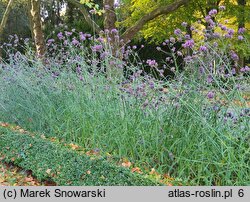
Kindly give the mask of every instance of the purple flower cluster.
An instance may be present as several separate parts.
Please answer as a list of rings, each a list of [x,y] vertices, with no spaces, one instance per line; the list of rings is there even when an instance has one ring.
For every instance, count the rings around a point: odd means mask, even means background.
[[[61,33],[60,31],[57,35],[57,36],[59,40],[63,40],[64,38],[62,31]]]
[[[174,29],[174,34],[178,36],[182,33],[180,29],[176,29],[175,31]]]
[[[221,5],[220,7],[219,5],[219,10],[222,11],[223,11],[227,8],[225,6]]]
[[[69,35],[70,37],[73,33],[69,31],[65,31],[65,35],[69,37]]]
[[[238,34],[243,34],[246,30],[247,29],[243,27],[238,29]]]
[[[170,37],[170,40],[168,40],[172,43],[175,43],[176,41],[177,40],[173,37]]]
[[[244,37],[241,35],[239,35],[238,38],[238,40],[242,41],[243,39],[244,41]]]
[[[209,15],[212,16],[214,16],[219,12],[215,9],[213,9],[209,11]]]
[[[205,21],[208,22],[211,20],[211,16],[209,15],[208,14],[205,18]]]
[[[191,38],[191,36],[189,34],[185,34],[184,38],[187,40],[190,40]]]
[[[231,50],[230,55],[232,59],[232,60],[237,61],[239,60],[239,56],[233,51],[232,52]]]
[[[188,23],[186,22],[182,22],[182,24],[181,24],[183,27],[187,27]]]
[[[75,46],[77,46],[81,43],[74,37],[72,41],[72,44]]]
[[[99,52],[103,50],[103,46],[101,45],[95,45],[91,47],[92,51],[95,52]]]
[[[233,38],[234,33],[235,33],[233,29],[227,29],[227,34],[224,36],[227,38]]]
[[[55,42],[55,40],[53,39],[49,39],[48,38],[47,43],[48,46]]]
[[[79,35],[81,41],[85,41],[86,39],[86,34],[85,34],[82,32],[80,32]]]
[[[227,29],[228,28],[224,25],[219,23],[218,26],[219,28],[220,26],[221,30],[226,31]]]
[[[118,34],[119,33],[117,29],[112,29],[111,32],[111,34]]]
[[[157,60],[153,60],[149,59],[145,62],[151,67],[157,67],[158,65],[159,64],[155,61]]]
[[[182,46],[185,48],[193,48],[195,44],[193,39],[189,39],[191,40],[186,40],[184,44]]]
[[[199,50],[202,52],[206,52],[207,51],[207,47],[203,45],[201,46],[200,46]]]
[[[244,67],[243,67],[239,70],[243,73],[245,73],[250,72],[250,67],[246,66]]]

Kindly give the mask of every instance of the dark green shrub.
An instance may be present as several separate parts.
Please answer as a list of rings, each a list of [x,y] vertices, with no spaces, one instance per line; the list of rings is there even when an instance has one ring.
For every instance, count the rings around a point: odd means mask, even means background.
[[[34,176],[35,176],[40,180],[45,180],[50,179],[58,185],[70,185],[79,186],[86,185],[97,186],[104,185],[108,186],[113,185],[127,185],[131,186],[134,185],[141,186],[158,185],[157,183],[150,180],[139,174],[132,173],[127,169],[115,165],[109,162],[102,157],[95,157],[95,158],[80,154],[80,153],[69,149],[60,145],[39,137],[16,133],[0,128],[0,155],[4,157],[4,161],[9,162],[13,162],[17,165],[27,170],[32,170]]]

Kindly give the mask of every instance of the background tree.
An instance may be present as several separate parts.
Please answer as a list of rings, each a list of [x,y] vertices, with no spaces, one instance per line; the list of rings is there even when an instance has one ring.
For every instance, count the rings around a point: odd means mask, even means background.
[[[33,27],[32,31],[33,29],[35,43],[37,55],[42,58],[45,54],[45,50],[46,50],[44,38],[42,27],[40,12],[40,0],[30,0],[31,8],[31,14]]]
[[[56,37],[56,33],[60,31],[69,30],[74,28],[78,31],[86,32],[98,35],[101,30],[108,29],[110,30],[115,29],[119,30],[120,38],[126,44],[133,40],[133,43],[143,43],[150,48],[149,55],[154,54],[152,49],[171,35],[176,28],[183,22],[187,23],[187,27],[182,29],[195,39],[199,37],[196,33],[191,30],[191,24],[194,24],[197,20],[201,20],[200,28],[205,28],[207,25],[203,19],[212,8],[218,9],[220,5],[226,6],[226,11],[219,13],[220,18],[216,17],[217,21],[223,23],[225,19],[229,19],[227,25],[231,28],[236,28],[244,27],[248,30],[250,26],[250,21],[248,13],[250,13],[249,4],[246,0],[153,0],[119,0],[118,5],[116,0],[54,0],[48,1],[44,0],[40,0],[40,20],[38,15],[31,15],[32,6],[31,2],[35,0],[16,0],[5,28],[4,41],[6,41],[9,34],[15,33],[23,38],[33,36],[34,41],[36,41],[36,49],[40,51],[39,55],[44,53],[45,49],[44,44],[44,39]],[[235,42],[234,47],[240,55],[240,58],[248,57],[249,51],[247,47],[244,43],[234,39]],[[7,7],[8,0],[0,0],[0,18]],[[155,51],[156,56],[162,57],[159,52]],[[240,62],[243,66],[244,60],[240,59]],[[34,24],[35,20],[37,22],[38,26]],[[37,35],[33,32],[37,29]]]
[[[11,9],[12,6],[14,2],[14,0],[9,0],[8,4],[4,13],[2,17],[1,23],[0,26],[0,38],[2,34],[4,29],[5,29],[6,25]]]
[[[241,28],[245,28],[246,26],[246,0],[237,0],[237,1],[239,8],[239,13],[237,17],[238,19],[238,32]],[[245,59],[243,54],[240,54],[239,61],[239,66],[244,66],[245,64]],[[248,15],[249,17],[249,14]]]
[[[70,16],[72,21],[73,19],[73,9],[74,9],[73,6],[77,8],[82,15],[85,21],[90,28],[91,26],[91,30],[94,32],[99,33],[101,30],[100,26],[98,24],[100,23],[98,23],[94,20],[92,19],[88,9],[86,8],[84,4],[79,2],[80,1],[74,0],[67,0],[68,5],[72,6],[70,7],[71,11],[70,13],[72,16]],[[92,4],[95,5],[99,5],[97,4]],[[83,2],[85,2],[84,0]]]
[[[11,10],[11,8],[13,4],[14,0],[9,0],[8,4],[4,13],[2,17],[1,23],[0,26],[0,46],[2,42],[3,32],[6,26],[7,21]],[[0,50],[0,61],[2,57],[1,49]]]

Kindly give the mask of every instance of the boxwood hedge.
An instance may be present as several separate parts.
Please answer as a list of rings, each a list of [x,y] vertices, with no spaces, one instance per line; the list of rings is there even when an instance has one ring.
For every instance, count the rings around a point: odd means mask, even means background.
[[[139,186],[148,186],[161,185],[157,182],[155,182],[141,174],[133,173],[128,169],[116,165],[109,162],[104,158],[100,157],[92,158],[58,144],[42,138],[38,136],[33,136],[26,134],[22,134],[5,129],[0,127],[0,157],[6,162],[12,162],[26,170],[31,170],[34,176],[35,176],[40,180],[51,180],[61,186],[65,185],[80,186],[110,186],[117,185],[130,186],[134,185]]]

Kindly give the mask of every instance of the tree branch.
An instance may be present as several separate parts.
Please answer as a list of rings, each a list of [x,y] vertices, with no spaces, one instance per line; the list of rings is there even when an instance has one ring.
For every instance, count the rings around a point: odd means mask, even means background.
[[[127,29],[125,33],[122,36],[123,41],[125,44],[129,42],[135,35],[137,32],[141,30],[146,23],[152,20],[161,15],[166,15],[176,10],[180,7],[190,2],[190,0],[179,0],[169,5],[157,8],[151,12],[142,17],[142,18],[135,23],[135,25]]]
[[[92,27],[92,29],[96,31],[98,34],[101,30],[101,29],[91,18],[87,10],[84,6],[84,5],[79,2],[76,0],[66,0],[69,2],[79,8],[81,13],[83,14],[84,18],[88,24],[88,25]]]
[[[7,21],[9,17],[10,12],[12,7],[12,5],[14,1],[15,0],[9,0],[8,4],[2,18],[0,25],[0,45],[1,45],[3,38],[2,40],[3,36],[3,33],[6,26]],[[0,63],[2,60],[2,51],[0,48]]]
[[[207,17],[206,16],[206,14],[203,9],[201,4],[198,2],[197,3],[198,5],[202,14],[203,18]]]
[[[0,34],[1,36],[5,27],[10,13],[12,5],[14,1],[15,0],[9,0],[8,4],[2,18],[0,26]]]

